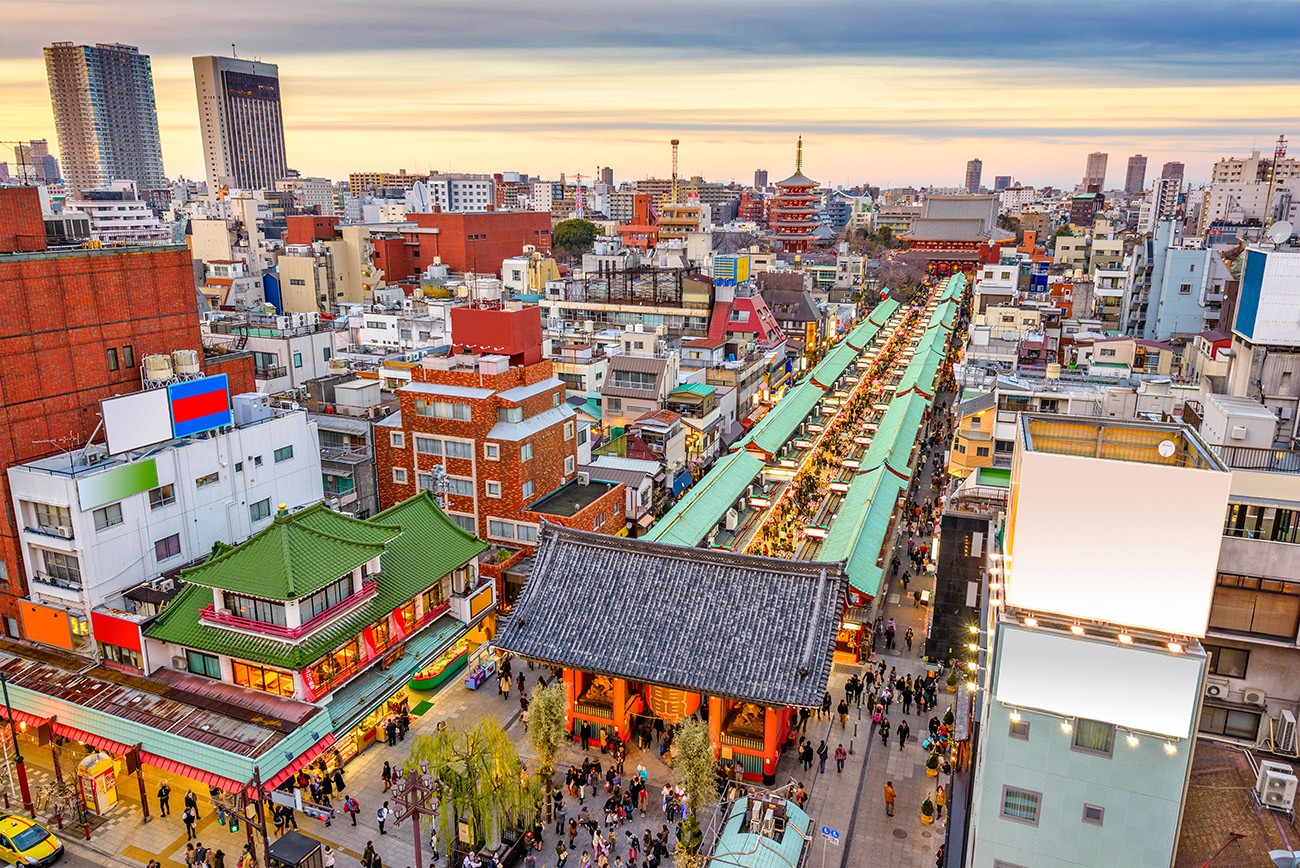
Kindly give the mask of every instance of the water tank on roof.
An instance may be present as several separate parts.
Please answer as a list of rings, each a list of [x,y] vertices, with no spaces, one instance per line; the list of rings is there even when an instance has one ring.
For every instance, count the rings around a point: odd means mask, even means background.
[[[174,375],[172,360],[167,354],[151,354],[144,358],[144,379],[151,382],[164,382],[172,379]]]
[[[1050,380],[1059,380],[1061,375],[1061,367],[1059,363],[1049,363],[1046,367],[1046,377]]]
[[[199,357],[197,351],[190,349],[172,351],[171,358],[175,373],[180,376],[197,376],[200,372]]]

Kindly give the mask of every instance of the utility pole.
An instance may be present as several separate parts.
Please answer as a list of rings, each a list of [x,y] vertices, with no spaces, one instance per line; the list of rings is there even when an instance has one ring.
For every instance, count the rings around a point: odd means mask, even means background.
[[[21,795],[23,803],[23,809],[27,811],[34,820],[35,816],[24,760],[21,754],[7,688],[7,680],[3,672],[0,672],[0,688],[3,692],[7,720],[14,746],[15,762]]]

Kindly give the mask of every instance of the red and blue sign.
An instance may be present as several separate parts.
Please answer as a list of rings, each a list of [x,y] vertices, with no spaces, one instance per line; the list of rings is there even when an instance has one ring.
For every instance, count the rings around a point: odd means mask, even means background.
[[[234,424],[229,395],[227,375],[220,374],[168,385],[168,389],[171,411],[173,435],[178,438]]]

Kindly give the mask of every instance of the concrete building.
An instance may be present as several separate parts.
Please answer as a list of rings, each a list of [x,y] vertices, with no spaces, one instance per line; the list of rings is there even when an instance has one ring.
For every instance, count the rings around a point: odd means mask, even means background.
[[[1082,192],[1086,193],[1090,192],[1099,193],[1104,192],[1108,158],[1108,154],[1101,152],[1093,152],[1088,155],[1085,171],[1082,182]]]
[[[765,169],[756,169],[754,175],[754,188],[759,191],[766,189],[768,185],[768,171]]]
[[[115,180],[131,180],[145,193],[165,189],[167,184],[163,168],[150,59],[134,46],[118,44],[76,45],[70,42],[58,42],[43,49],[65,178],[72,194],[103,187]]]
[[[23,605],[24,635],[39,642],[50,638],[32,623],[49,609],[65,613],[73,645],[53,643],[92,657],[98,655],[89,613],[100,606],[121,610],[130,609],[122,593],[145,582],[153,582],[209,555],[215,542],[244,539],[269,522],[278,504],[304,505],[321,500],[321,470],[316,431],[304,411],[274,412],[264,404],[259,414],[234,427],[208,436],[112,456],[100,445],[15,466],[7,470],[14,514],[21,525],[21,555],[30,581],[30,606]]]
[[[249,352],[253,356],[256,391],[268,394],[275,394],[304,386],[307,382],[330,373],[330,362],[336,350],[335,329],[316,314],[267,315],[258,313],[228,313],[210,316],[201,323],[204,345]]]
[[[1201,643],[1211,616],[1223,521],[1232,477],[1209,446],[1187,426],[1022,414],[1018,420],[1004,550],[986,561],[990,575],[981,624],[972,629],[983,639],[970,662],[979,710],[980,743],[973,778],[966,864],[981,867],[1023,865],[1173,865],[1210,655]],[[1165,508],[1134,522],[1130,510],[1114,508],[1117,490],[1158,493]],[[1079,544],[1062,549],[1061,493],[1069,492],[1070,528]]]
[[[964,188],[966,193],[973,194],[979,194],[980,188],[982,169],[982,161],[977,158],[968,161],[966,165],[966,170]]]
[[[201,133],[209,190],[214,191],[222,186],[244,189],[268,189],[287,173],[278,67],[274,64],[221,56],[199,56],[192,59]]]
[[[1142,192],[1145,188],[1145,179],[1147,164],[1147,158],[1139,153],[1129,157],[1126,168],[1124,192],[1131,194]]]
[[[486,212],[495,210],[496,202],[495,182],[492,175],[478,174],[431,174],[426,182],[432,204],[442,211],[459,213],[472,212]]]
[[[83,190],[79,198],[68,200],[65,207],[72,211],[85,214],[89,218],[91,239],[110,244],[127,243],[168,242],[174,241],[172,229],[161,222],[147,203],[139,198],[134,180],[115,180],[105,188]]]
[[[1180,187],[1183,183],[1185,166],[1182,162],[1172,161],[1163,164],[1161,172],[1161,178],[1175,181]]]
[[[1229,376],[1228,392],[1233,395],[1257,399],[1278,418],[1278,440],[1290,441],[1300,434],[1300,318],[1300,250],[1251,248],[1246,252],[1233,331],[1233,364]]]
[[[336,212],[336,193],[334,185],[328,179],[319,177],[289,177],[276,179],[273,186],[276,191],[287,192],[292,195],[295,208],[304,213],[309,212],[324,216],[334,216]]]
[[[42,139],[13,144],[14,162],[11,177],[19,183],[33,185],[56,184],[61,180],[61,172],[59,162],[49,151],[48,140]]]

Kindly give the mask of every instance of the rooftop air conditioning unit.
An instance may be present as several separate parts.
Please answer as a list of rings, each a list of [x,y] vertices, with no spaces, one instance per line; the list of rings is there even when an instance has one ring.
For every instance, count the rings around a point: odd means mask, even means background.
[[[1207,678],[1204,692],[1206,697],[1212,699],[1226,699],[1228,694],[1229,682],[1227,679],[1214,678]]]
[[[1242,701],[1247,704],[1252,705],[1261,706],[1265,705],[1266,699],[1266,695],[1265,691],[1259,688],[1245,688],[1242,692]]]
[[[1238,440],[1246,439],[1247,433],[1247,428],[1244,426],[1233,426],[1230,435],[1231,439]]]
[[[73,532],[73,528],[69,526],[57,526],[57,532],[58,536],[65,539],[72,539],[74,535]]]
[[[1256,787],[1256,792],[1261,803],[1268,808],[1281,811],[1291,811],[1294,806],[1298,783],[1296,776],[1292,774],[1289,767],[1279,763],[1266,762],[1261,764]]]
[[[187,670],[187,660],[185,656],[181,655],[178,655],[171,658],[172,667],[178,669],[183,670]]]
[[[590,473],[585,471],[577,472],[577,484],[584,486],[589,485],[591,480]]]
[[[728,509],[724,517],[725,527],[728,531],[733,531],[737,528],[739,516],[736,510],[733,507],[732,509]]]

